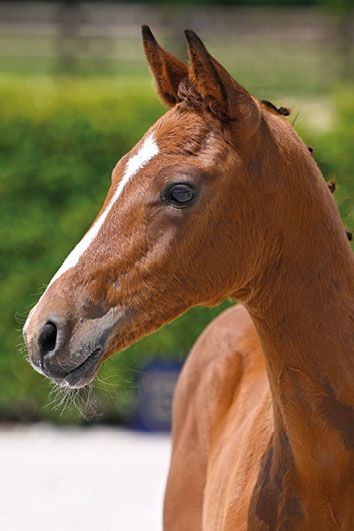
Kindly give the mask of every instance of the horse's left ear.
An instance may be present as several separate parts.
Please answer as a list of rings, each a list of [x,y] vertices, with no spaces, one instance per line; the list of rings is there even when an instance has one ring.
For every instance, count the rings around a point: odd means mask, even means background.
[[[211,112],[222,120],[235,120],[241,125],[245,126],[244,131],[251,131],[258,127],[260,119],[260,110],[257,102],[242,86],[238,84],[226,70],[211,56],[198,36],[191,30],[186,30],[185,34],[188,46],[190,64],[189,65],[189,79],[195,89],[202,98],[206,106]]]
[[[167,51],[160,47],[148,26],[143,25],[142,30],[143,42],[145,54],[148,61],[155,80],[158,92],[162,100],[167,106],[172,107],[181,100],[178,95],[178,89],[181,81],[188,76],[188,71],[186,65]]]

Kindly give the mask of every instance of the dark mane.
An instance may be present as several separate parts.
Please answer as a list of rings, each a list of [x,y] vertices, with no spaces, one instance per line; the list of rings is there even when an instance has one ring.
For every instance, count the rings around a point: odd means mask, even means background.
[[[261,102],[267,109],[276,113],[283,116],[289,116],[291,112],[290,109],[289,109],[285,107],[276,107],[274,104],[267,100],[261,100]]]
[[[202,108],[203,101],[202,97],[198,93],[192,83],[187,77],[180,82],[178,89],[178,97],[181,102],[185,102],[188,106],[198,111]]]

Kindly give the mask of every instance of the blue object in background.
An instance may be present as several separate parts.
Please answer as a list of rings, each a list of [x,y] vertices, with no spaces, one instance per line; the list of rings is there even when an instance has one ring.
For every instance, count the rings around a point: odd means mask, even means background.
[[[162,431],[170,431],[171,427],[171,410],[173,395],[177,380],[179,374],[183,365],[183,361],[172,361],[156,358],[142,367],[137,382],[137,405],[136,414],[131,425],[134,429],[151,432]]]

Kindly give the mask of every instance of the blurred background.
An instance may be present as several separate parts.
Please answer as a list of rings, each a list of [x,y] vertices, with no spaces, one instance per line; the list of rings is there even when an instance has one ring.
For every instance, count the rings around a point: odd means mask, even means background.
[[[54,529],[159,530],[163,487],[168,463],[171,398],[178,373],[193,342],[205,325],[229,303],[213,309],[197,308],[106,362],[94,387],[82,397],[76,407],[54,393],[49,383],[29,368],[22,349],[21,329],[27,314],[61,263],[88,228],[106,196],[113,166],[164,111],[155,94],[141,45],[140,24],[149,24],[162,45],[182,58],[186,57],[183,30],[191,27],[202,37],[212,54],[244,85],[258,97],[292,108],[291,120],[307,143],[314,147],[314,155],[327,180],[337,178],[336,196],[346,228],[354,229],[354,0],[238,0],[154,1],[148,2],[0,1],[0,325],[0,473],[3,479],[0,489],[0,508],[6,531]],[[51,517],[59,496],[65,515]],[[11,504],[20,499],[24,509],[14,517]],[[51,502],[41,504],[41,497],[51,492]]]

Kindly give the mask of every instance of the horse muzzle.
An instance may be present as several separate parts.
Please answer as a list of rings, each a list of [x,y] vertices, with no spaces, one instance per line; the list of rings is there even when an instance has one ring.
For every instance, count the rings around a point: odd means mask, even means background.
[[[96,375],[101,362],[107,353],[114,331],[122,319],[123,313],[116,308],[112,308],[99,317],[95,318],[80,317],[76,319],[67,319],[53,313],[44,317],[36,306],[29,316],[23,330],[23,335],[29,354],[29,360],[35,370],[61,386],[75,388],[83,387],[92,381]]]

